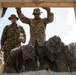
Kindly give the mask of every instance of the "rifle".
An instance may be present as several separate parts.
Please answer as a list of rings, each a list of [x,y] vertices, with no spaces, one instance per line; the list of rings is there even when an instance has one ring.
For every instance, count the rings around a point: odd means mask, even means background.
[[[35,51],[36,55],[35,59],[37,67],[38,69],[39,67],[39,61],[38,50],[37,52],[39,45],[37,40],[36,39],[35,46]]]
[[[25,69],[25,65],[24,67],[25,62],[27,59],[27,58],[24,52],[23,53],[21,46],[17,53],[16,58],[16,68],[18,73],[22,72],[23,71],[24,73]],[[20,59],[20,57],[21,57],[21,58]],[[20,61],[21,61],[21,62],[20,63]]]

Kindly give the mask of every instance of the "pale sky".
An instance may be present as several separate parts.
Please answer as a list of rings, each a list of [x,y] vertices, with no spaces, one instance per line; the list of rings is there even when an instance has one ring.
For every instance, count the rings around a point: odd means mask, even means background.
[[[51,37],[55,35],[58,35],[65,44],[70,44],[68,43],[76,42],[76,24],[74,10],[73,8],[51,8],[51,12],[55,13],[54,14],[54,21],[53,22],[48,24],[46,28],[46,40],[47,40]],[[5,16],[1,19],[0,20],[0,40],[1,38],[1,37],[3,29],[5,26],[10,24],[11,23],[8,19],[8,17],[12,14],[16,14],[17,16],[16,10],[13,8],[8,8],[8,10],[6,12]],[[25,30],[26,34],[27,38],[26,36],[27,39],[26,44],[27,44],[30,38],[30,34],[29,29],[30,31],[29,25],[26,24],[21,22],[20,20],[17,21],[18,25],[19,25],[23,26]],[[24,15],[30,18],[34,18],[33,17],[32,13],[34,8],[23,8],[21,9]],[[42,18],[46,17],[47,14],[45,10],[41,8],[40,7],[41,12],[43,12],[41,15]]]

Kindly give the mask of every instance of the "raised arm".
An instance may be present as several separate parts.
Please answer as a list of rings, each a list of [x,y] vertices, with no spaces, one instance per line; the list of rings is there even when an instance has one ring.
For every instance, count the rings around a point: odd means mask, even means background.
[[[7,8],[3,8],[2,18],[5,14],[7,9]]]
[[[54,15],[51,11],[49,7],[41,7],[47,11],[47,18],[44,18],[44,20],[45,24],[50,23],[54,20]]]
[[[16,9],[18,16],[23,23],[30,24],[30,19],[23,15],[22,11],[21,13],[21,8],[16,8]]]

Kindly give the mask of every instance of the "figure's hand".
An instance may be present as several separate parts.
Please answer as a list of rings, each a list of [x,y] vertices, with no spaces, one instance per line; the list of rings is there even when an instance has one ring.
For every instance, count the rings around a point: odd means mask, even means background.
[[[16,10],[20,10],[22,8],[15,8]]]
[[[50,10],[50,8],[48,7],[41,7],[46,10]]]
[[[14,8],[18,11],[16,12],[20,14],[21,12],[21,8]]]
[[[1,51],[4,51],[4,47],[1,47]]]

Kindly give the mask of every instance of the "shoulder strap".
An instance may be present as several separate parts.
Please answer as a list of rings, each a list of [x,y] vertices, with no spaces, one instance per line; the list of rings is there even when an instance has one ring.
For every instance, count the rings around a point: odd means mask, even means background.
[[[21,30],[20,26],[16,27],[18,28],[18,31],[14,28],[11,26],[10,26],[16,34],[17,33],[19,32],[17,31],[21,32]]]

